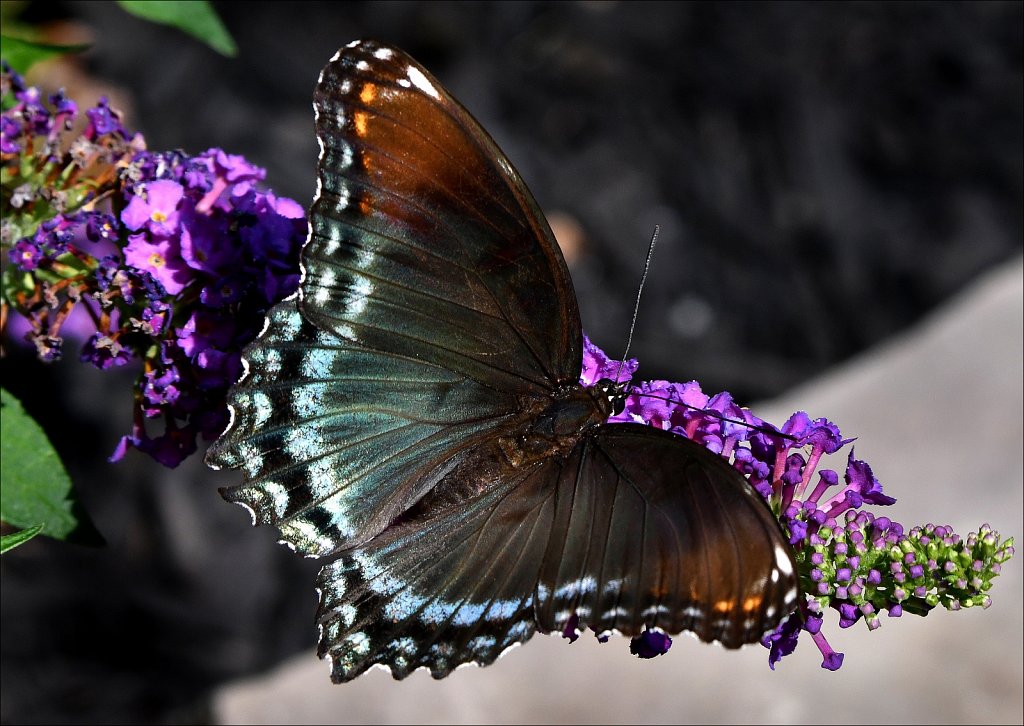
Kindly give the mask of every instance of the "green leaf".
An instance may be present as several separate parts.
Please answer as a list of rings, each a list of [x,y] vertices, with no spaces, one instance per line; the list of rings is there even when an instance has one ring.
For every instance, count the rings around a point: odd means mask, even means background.
[[[0,54],[10,65],[15,72],[23,74],[35,63],[65,54],[81,52],[89,48],[89,44],[58,45],[31,41],[2,34],[0,38]]]
[[[237,55],[237,47],[232,37],[219,18],[210,3],[203,0],[118,0],[118,5],[131,14],[158,23],[174,27],[204,42],[222,55],[233,57]]]
[[[39,524],[32,527],[7,535],[0,536],[0,554],[16,547],[31,539],[41,532],[43,528],[44,524]]]
[[[0,519],[16,527],[27,528],[42,523],[43,534],[60,540],[70,539],[91,543],[102,540],[75,500],[71,481],[56,452],[38,423],[26,413],[18,400],[5,389],[0,389]]]

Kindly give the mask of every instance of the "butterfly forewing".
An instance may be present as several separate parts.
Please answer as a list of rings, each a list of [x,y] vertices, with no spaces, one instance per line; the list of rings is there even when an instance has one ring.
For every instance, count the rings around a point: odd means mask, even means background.
[[[578,377],[581,340],[579,316],[568,272],[547,225],[518,174],[482,128],[421,66],[399,50],[364,42],[341,52],[323,71],[315,95],[317,133],[323,148],[319,169],[320,189],[311,211],[311,238],[304,251],[303,312],[318,326],[371,348],[426,359],[496,387],[543,390]]]
[[[248,507],[257,523],[278,526],[283,540],[303,554],[324,555],[365,541],[380,531],[505,421],[516,402],[452,371],[410,358],[365,349],[316,328],[301,316],[292,301],[274,308],[265,333],[246,353],[248,376],[229,396],[234,421],[206,457],[212,465],[244,469],[246,482],[223,490],[225,498]]]
[[[299,303],[285,303],[271,317],[267,332],[246,352],[250,374],[230,398],[235,422],[210,452],[211,464],[245,469],[247,481],[225,495],[253,511],[255,522],[278,525],[283,539],[301,552],[320,555],[364,542],[404,511],[483,438],[500,435],[519,411],[521,396],[542,396],[578,375],[581,334],[577,306],[564,262],[523,181],[479,125],[419,66],[401,51],[366,42],[346,49],[324,68],[314,96],[321,151],[318,194],[310,213],[311,237],[303,251],[304,276]]]

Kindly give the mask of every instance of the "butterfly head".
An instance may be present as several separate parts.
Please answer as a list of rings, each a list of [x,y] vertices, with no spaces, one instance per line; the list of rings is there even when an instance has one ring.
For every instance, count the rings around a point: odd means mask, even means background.
[[[621,414],[625,407],[626,399],[628,395],[627,386],[627,382],[615,382],[607,378],[602,378],[595,383],[593,388],[599,396],[603,397],[607,400],[610,407],[610,415],[613,416]]]

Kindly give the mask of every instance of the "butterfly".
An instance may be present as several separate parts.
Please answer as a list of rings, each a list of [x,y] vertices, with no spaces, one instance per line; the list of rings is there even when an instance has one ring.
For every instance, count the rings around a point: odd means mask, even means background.
[[[366,40],[347,45],[324,67],[313,95],[320,152],[300,292],[270,311],[266,328],[244,353],[245,375],[229,396],[231,423],[206,456],[211,467],[243,469],[244,483],[221,490],[224,497],[249,509],[255,523],[277,526],[283,542],[303,555],[335,558],[318,575],[319,656],[330,659],[333,681],[349,681],[377,664],[401,679],[422,666],[440,679],[464,663],[490,664],[507,648],[541,633],[590,628],[600,634],[687,631],[730,648],[757,641],[794,610],[799,587],[789,546],[764,500],[726,460],[688,439],[642,424],[606,423],[624,396],[621,384],[581,385],[582,327],[570,275],[548,224],[522,179],[486,132],[428,71],[397,48]]]

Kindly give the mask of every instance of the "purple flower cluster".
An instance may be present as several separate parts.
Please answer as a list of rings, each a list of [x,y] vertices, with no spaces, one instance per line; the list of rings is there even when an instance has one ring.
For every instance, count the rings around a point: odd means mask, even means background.
[[[820,630],[826,608],[838,610],[842,629],[863,618],[872,631],[881,625],[877,614],[884,608],[892,618],[905,612],[923,615],[940,603],[952,610],[990,603],[987,592],[1002,563],[1013,555],[1012,539],[1004,542],[986,525],[964,541],[948,527],[928,525],[905,532],[901,524],[860,509],[863,505],[888,506],[896,501],[885,494],[867,462],[855,459],[852,446],[847,457],[841,484],[836,470],[818,468],[820,462],[853,441],[842,437],[837,426],[825,419],[812,420],[804,411],[793,414],[779,429],[735,404],[727,391],[708,397],[696,382],[649,381],[627,386],[628,395],[623,411],[608,420],[652,425],[691,439],[730,460],[776,512],[793,548],[805,597],[796,613],[763,640],[771,667],[795,649],[799,634],[806,631],[822,653],[824,669],[838,670],[844,655],[833,650]],[[589,386],[604,378],[628,382],[638,366],[636,361],[614,362],[585,337],[581,384]],[[653,657],[667,650],[672,641],[658,631],[649,631],[632,640],[631,651],[640,657]]]
[[[51,161],[57,161],[60,151],[60,137],[62,132],[70,129],[77,114],[77,105],[65,96],[63,91],[50,95],[47,106],[38,88],[25,86],[22,79],[4,64],[0,90],[3,96],[13,95],[15,103],[0,119],[0,154],[17,154],[27,146],[41,143],[44,147],[38,150],[39,155]]]
[[[98,330],[95,341],[143,333],[160,348],[146,359],[138,397],[138,415],[131,434],[123,438],[111,460],[120,459],[131,445],[171,467],[195,451],[197,434],[209,440],[219,435],[226,423],[225,393],[241,372],[240,350],[259,332],[266,309],[296,290],[298,283],[298,253],[306,228],[303,209],[295,202],[256,188],[265,173],[239,156],[212,149],[192,158],[179,153],[137,153],[127,170],[131,180],[123,186],[126,205],[119,216],[125,237],[122,268],[116,271],[106,291],[116,297],[126,283],[137,310],[112,336]],[[89,341],[82,358],[102,368],[113,363],[109,354]],[[143,426],[144,418],[164,417],[166,433],[149,439]]]
[[[146,151],[141,137],[129,134],[105,99],[87,112],[88,128],[60,154],[60,136],[76,115],[75,105],[59,94],[51,98],[52,110],[14,74],[3,72],[4,84],[17,101],[2,115],[5,185],[9,174],[18,203],[14,214],[4,218],[3,243],[10,266],[4,276],[5,297],[32,325],[27,339],[34,343],[42,360],[53,360],[62,354],[62,326],[74,308],[86,310],[95,328],[84,344],[80,358],[103,370],[141,360],[142,370],[135,389],[133,427],[116,448],[110,460],[120,460],[132,446],[173,467],[196,450],[198,434],[210,440],[220,434],[227,419],[226,392],[241,371],[240,350],[258,334],[266,309],[298,288],[298,253],[306,231],[304,210],[295,202],[258,188],[266,172],[243,159],[215,148],[196,156]],[[147,435],[146,420],[161,419],[163,432],[156,436]]]

